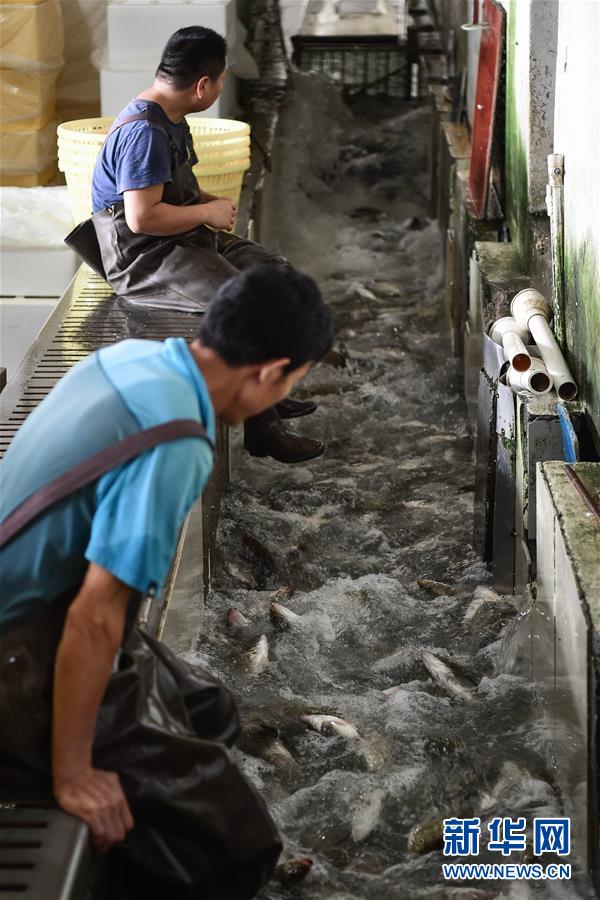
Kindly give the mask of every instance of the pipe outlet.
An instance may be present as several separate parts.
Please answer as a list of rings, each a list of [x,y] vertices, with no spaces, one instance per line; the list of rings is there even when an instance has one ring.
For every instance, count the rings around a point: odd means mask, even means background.
[[[506,377],[507,382],[512,389],[517,392],[528,392],[539,395],[547,394],[552,390],[553,384],[552,380],[542,361],[535,357],[530,357],[530,368],[526,371],[518,371],[512,366],[508,369]]]
[[[503,346],[505,357],[510,363],[512,367],[518,371],[525,371],[529,369],[531,364],[531,358],[525,343],[529,337],[528,329],[522,329],[513,317],[501,317],[491,326],[489,334],[492,340],[496,343]]]
[[[511,311],[518,324],[524,328],[528,328],[539,350],[549,375],[553,382],[559,397],[563,400],[572,400],[576,397],[578,390],[574,379],[569,369],[548,322],[551,315],[551,309],[545,297],[535,289],[526,289],[516,294],[511,303]]]
[[[534,289],[524,289],[516,294],[511,302],[511,315],[523,329],[529,329],[529,321],[532,316],[537,315],[542,315],[548,322],[552,315],[552,310],[546,298],[538,291]]]

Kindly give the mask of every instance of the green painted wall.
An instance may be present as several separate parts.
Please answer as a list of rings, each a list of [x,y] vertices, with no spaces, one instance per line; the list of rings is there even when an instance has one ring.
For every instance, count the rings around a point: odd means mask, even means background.
[[[506,214],[513,241],[517,242],[524,259],[529,257],[528,248],[530,243],[529,220],[527,204],[528,196],[528,174],[526,146],[519,120],[517,97],[518,86],[517,71],[518,40],[527,41],[527,35],[517,35],[516,0],[512,0],[507,6],[506,56],[505,159],[506,191]]]

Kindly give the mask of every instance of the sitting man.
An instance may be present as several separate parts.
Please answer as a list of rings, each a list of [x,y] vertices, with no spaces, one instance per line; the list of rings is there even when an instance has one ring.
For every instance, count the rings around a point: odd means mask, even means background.
[[[233,226],[237,205],[230,199],[216,197],[200,189],[191,167],[198,162],[185,115],[208,109],[221,94],[226,71],[226,42],[218,33],[198,25],[181,29],[170,38],[164,50],[153,85],[133,99],[117,117],[100,152],[93,175],[92,194],[94,217],[81,225],[66,239],[109,283],[117,295],[140,308],[161,308],[195,313],[204,312],[219,286],[238,272],[253,264],[268,263],[291,267],[285,257],[275,256],[261,245],[228,232]],[[324,449],[322,442],[287,431],[280,420],[309,414],[317,408],[313,402],[289,398],[245,423],[245,447],[252,456],[270,456],[287,464],[319,457]]]
[[[2,487],[0,507],[0,801],[18,794],[37,798],[53,793],[60,807],[88,822],[97,850],[113,848],[135,873],[136,897],[249,899],[269,877],[281,848],[277,831],[261,798],[243,776],[228,750],[240,729],[231,695],[212,676],[182,662],[134,625],[140,598],[159,594],[173,558],[182,521],[210,476],[216,414],[232,425],[280,401],[332,345],[330,315],[313,280],[295,270],[261,264],[240,274],[220,287],[193,343],[171,338],[164,342],[128,340],[102,349],[75,366],[28,417],[14,439],[0,468]]]

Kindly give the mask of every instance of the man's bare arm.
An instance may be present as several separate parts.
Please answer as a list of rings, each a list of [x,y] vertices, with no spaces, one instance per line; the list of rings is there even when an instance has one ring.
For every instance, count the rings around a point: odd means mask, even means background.
[[[201,203],[182,206],[162,202],[163,184],[142,189],[125,191],[124,196],[125,216],[128,227],[135,233],[163,236],[177,235],[203,224],[227,230],[233,228],[235,214],[237,210],[236,204],[226,198],[212,199]]]
[[[122,839],[134,823],[117,774],[92,768],[92,748],[98,710],[107,686],[116,653],[122,642],[126,611],[132,596],[132,589],[92,562],[79,592],[69,608],[55,662],[53,716],[53,776],[55,797],[61,807],[89,824],[96,847],[103,852]]]

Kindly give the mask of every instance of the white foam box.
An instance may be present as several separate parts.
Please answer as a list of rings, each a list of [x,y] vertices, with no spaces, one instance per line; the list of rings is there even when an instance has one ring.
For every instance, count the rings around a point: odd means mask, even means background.
[[[130,69],[113,69],[103,65],[100,72],[101,116],[117,116],[127,104],[141,92],[150,87],[154,80],[155,67]],[[220,118],[220,97],[209,109],[199,114],[211,117]]]
[[[7,296],[49,297],[62,295],[77,271],[80,261],[76,253],[66,246],[55,248],[39,248],[29,247],[9,249],[5,248],[0,251],[0,295]]]
[[[213,0],[213,2],[164,4],[160,3],[109,3],[107,10],[107,58],[109,68],[127,67],[131,68],[151,66],[156,69],[164,47],[169,37],[180,28],[196,25],[207,27],[226,37],[226,13],[229,0]]]
[[[299,33],[306,12],[307,0],[280,0],[280,8],[282,29],[287,38]]]

